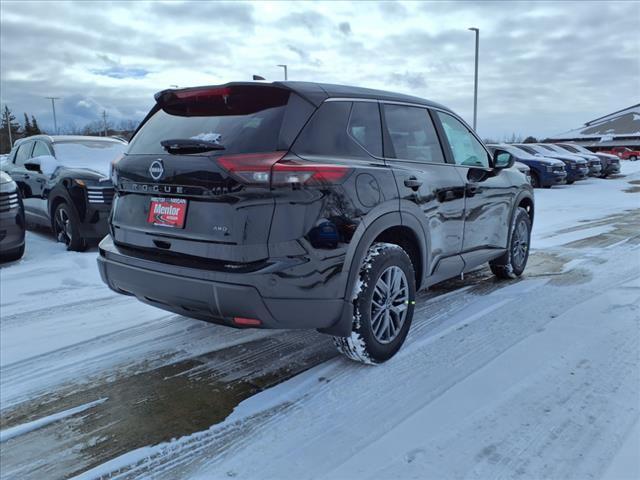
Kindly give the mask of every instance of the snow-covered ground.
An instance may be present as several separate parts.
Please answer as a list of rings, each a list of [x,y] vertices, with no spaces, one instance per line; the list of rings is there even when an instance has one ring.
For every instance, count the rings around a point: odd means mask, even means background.
[[[640,163],[623,162],[623,175],[607,180],[595,179],[536,192],[536,215],[530,264],[521,281],[497,282],[485,268],[422,293],[408,342],[394,360],[377,367],[365,367],[336,356],[328,339],[314,332],[282,332],[227,329],[167,313],[110,292],[101,282],[95,265],[96,252],[68,253],[47,234],[29,232],[25,259],[0,268],[0,475],[4,478],[93,478],[111,474],[114,478],[347,478],[640,478]]]

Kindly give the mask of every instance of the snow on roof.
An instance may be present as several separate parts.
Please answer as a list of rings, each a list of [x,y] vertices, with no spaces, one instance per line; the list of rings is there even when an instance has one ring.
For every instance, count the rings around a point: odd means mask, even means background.
[[[550,137],[553,140],[592,139],[609,142],[617,138],[625,137],[640,138],[640,103],[632,106],[595,119],[587,122],[581,127]]]

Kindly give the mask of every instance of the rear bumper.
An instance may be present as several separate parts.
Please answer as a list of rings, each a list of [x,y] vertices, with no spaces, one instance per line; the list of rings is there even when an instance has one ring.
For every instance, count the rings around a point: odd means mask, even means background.
[[[229,326],[240,326],[233,321],[237,317],[261,320],[260,328],[326,329],[337,323],[345,309],[346,302],[342,299],[276,298],[264,298],[254,283],[257,275],[223,273],[155,262],[122,254],[108,235],[100,244],[100,254],[98,258],[98,265],[103,281],[115,292],[134,296],[144,302],[162,309],[197,319]]]

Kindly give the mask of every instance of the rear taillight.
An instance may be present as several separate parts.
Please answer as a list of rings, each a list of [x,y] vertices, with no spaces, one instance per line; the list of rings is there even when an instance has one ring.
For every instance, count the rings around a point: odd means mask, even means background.
[[[220,157],[216,160],[220,166],[243,183],[252,185],[273,186],[278,186],[298,184],[329,184],[338,183],[344,179],[351,169],[342,165],[311,163],[300,159],[284,159],[286,152],[273,152],[271,153],[229,155]]]

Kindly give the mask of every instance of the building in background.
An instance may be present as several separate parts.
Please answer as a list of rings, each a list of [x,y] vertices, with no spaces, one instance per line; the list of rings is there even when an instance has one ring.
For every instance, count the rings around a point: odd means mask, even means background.
[[[632,106],[595,119],[586,123],[581,127],[553,136],[544,141],[551,142],[574,142],[594,151],[608,150],[614,147],[627,147],[636,150],[640,148],[640,103]]]

